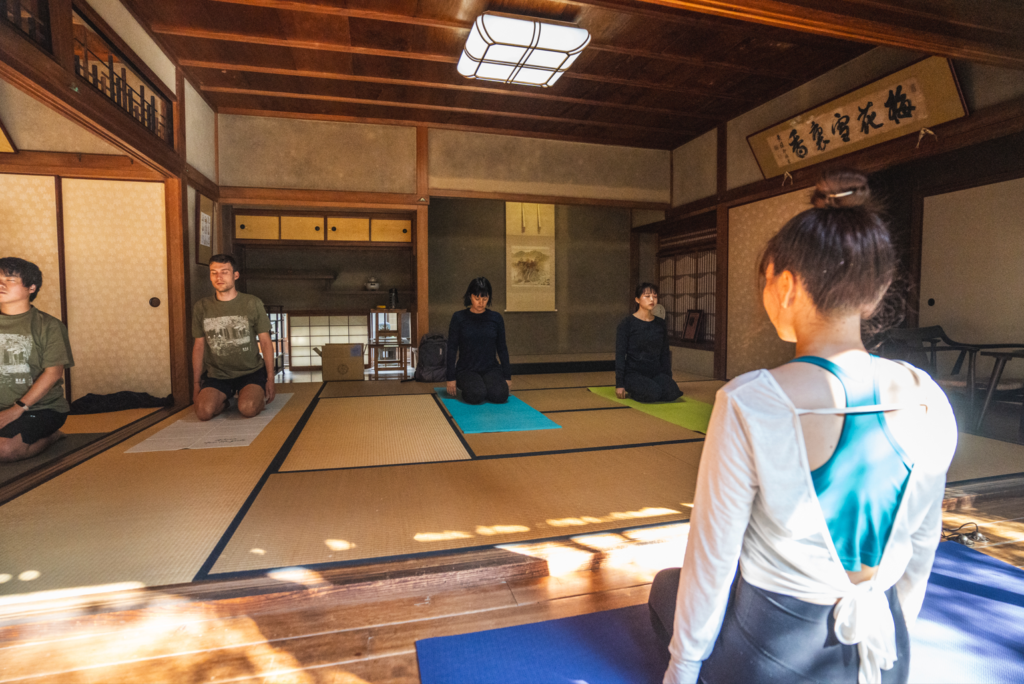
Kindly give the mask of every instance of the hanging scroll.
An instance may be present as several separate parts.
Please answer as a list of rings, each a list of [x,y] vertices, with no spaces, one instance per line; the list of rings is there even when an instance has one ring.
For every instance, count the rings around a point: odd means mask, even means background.
[[[213,200],[197,192],[196,242],[196,260],[198,264],[207,265],[214,252],[214,208],[215,204]]]
[[[542,204],[506,202],[506,311],[517,312],[555,311],[555,208],[553,204]]]
[[[949,60],[941,57],[930,57],[872,83],[748,137],[748,142],[766,179],[834,158],[961,117],[966,116],[967,111]]]
[[[0,153],[16,153],[17,151],[11,138],[4,127],[2,122],[0,122]]]

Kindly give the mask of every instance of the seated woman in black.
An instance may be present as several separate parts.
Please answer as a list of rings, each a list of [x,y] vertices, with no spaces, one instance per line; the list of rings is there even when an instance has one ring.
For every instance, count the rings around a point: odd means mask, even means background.
[[[511,373],[502,315],[487,309],[492,293],[491,283],[482,276],[471,281],[464,296],[464,305],[469,308],[453,313],[448,334],[447,365],[447,395],[454,397],[457,389],[461,389],[464,402],[471,404],[479,404],[484,402],[503,403],[507,401],[511,384]]]
[[[653,316],[653,310],[658,304],[658,290],[656,285],[649,283],[641,283],[634,293],[639,310],[626,318],[618,325],[616,337],[616,396],[623,400],[628,392],[632,399],[644,403],[673,401],[683,394],[672,378],[671,360],[667,328],[664,320]]]

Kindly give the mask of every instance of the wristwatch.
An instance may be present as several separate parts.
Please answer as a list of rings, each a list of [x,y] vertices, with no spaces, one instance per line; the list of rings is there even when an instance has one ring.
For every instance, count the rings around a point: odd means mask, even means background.
[[[30,410],[30,407],[28,406],[20,400],[15,400],[15,404],[25,409],[26,412]]]

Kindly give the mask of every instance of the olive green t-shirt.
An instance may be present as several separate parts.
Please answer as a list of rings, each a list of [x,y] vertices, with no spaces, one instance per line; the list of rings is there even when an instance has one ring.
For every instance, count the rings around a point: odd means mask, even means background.
[[[257,336],[261,333],[268,333],[271,328],[270,321],[260,298],[239,292],[231,301],[220,301],[214,296],[203,298],[194,304],[192,330],[193,338],[205,338],[205,350],[204,365],[208,377],[227,380],[237,378],[257,371],[264,365],[259,349]]]
[[[58,366],[63,368],[74,366],[67,329],[61,321],[31,306],[27,313],[12,315],[0,315],[0,409],[9,408],[24,396],[45,369]],[[45,395],[30,406],[34,410],[51,410],[68,414],[70,407],[63,390],[63,379],[59,379]]]

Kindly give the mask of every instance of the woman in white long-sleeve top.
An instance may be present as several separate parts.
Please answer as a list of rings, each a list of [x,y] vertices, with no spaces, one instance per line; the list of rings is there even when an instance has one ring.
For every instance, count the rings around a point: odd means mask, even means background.
[[[668,641],[671,658],[664,683],[786,682],[906,682],[909,670],[909,629],[919,612],[941,530],[941,508],[946,472],[956,446],[956,425],[947,399],[927,374],[911,366],[869,355],[861,340],[861,322],[871,317],[891,284],[896,263],[887,228],[871,200],[866,177],[857,171],[827,171],[812,195],[812,208],[792,219],[767,244],[760,263],[765,310],[781,339],[796,343],[796,360],[775,369],[756,371],[739,376],[718,392],[700,465],[689,538],[682,568],[660,572],[653,585],[649,604],[655,628]]]

